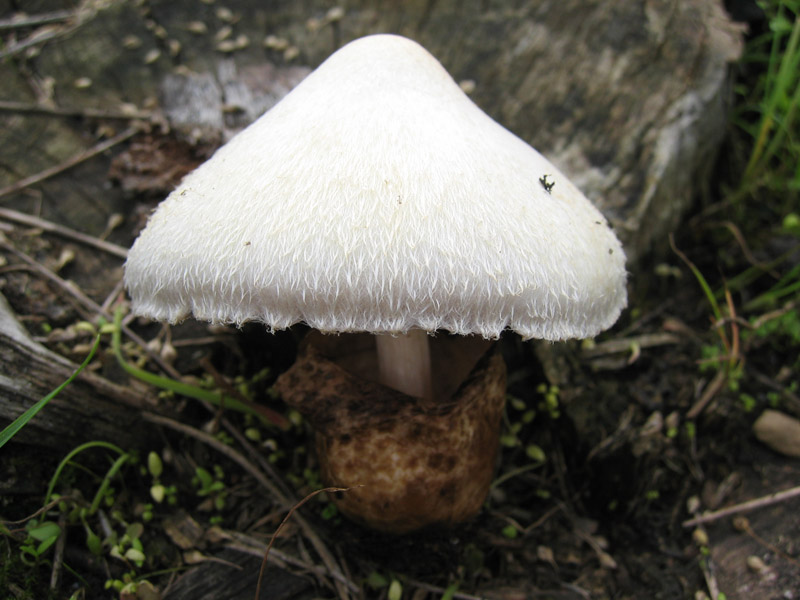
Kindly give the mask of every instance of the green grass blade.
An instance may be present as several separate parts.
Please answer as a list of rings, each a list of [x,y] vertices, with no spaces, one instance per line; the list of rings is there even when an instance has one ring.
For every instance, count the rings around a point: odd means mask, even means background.
[[[800,18],[796,17],[790,31],[787,46],[782,52],[780,48],[785,35],[776,32],[773,38],[763,103],[762,113],[752,153],[745,169],[743,180],[747,181],[754,177],[764,168],[780,147],[793,124],[800,88],[798,81],[798,65],[800,65]],[[779,14],[777,19],[783,18],[783,14]],[[777,132],[770,138],[777,127]]]
[[[90,362],[94,356],[99,345],[100,340],[100,336],[98,335],[87,357],[74,373],[63,383],[31,407],[0,432],[0,448],[13,438],[37,413],[63,390],[68,385],[72,382],[75,378]]]
[[[237,399],[218,392],[207,390],[179,381],[157,375],[134,366],[127,362],[122,355],[121,346],[121,326],[122,312],[117,310],[115,316],[112,332],[112,351],[121,367],[130,375],[155,387],[194,399],[208,402],[216,406],[221,406],[239,412],[254,415],[267,424],[272,424],[284,428],[288,427],[288,422],[284,417],[265,407],[253,406],[244,403]]]
[[[107,473],[96,493],[89,510],[89,514],[92,515],[96,513],[99,508],[102,501],[105,496],[106,491],[110,485],[113,478],[131,456],[126,452],[116,459]]]
[[[121,456],[127,456],[127,453],[119,447],[111,443],[100,441],[92,441],[80,445],[68,453],[59,464],[53,476],[50,481],[44,502],[45,505],[49,503],[55,487],[61,473],[74,456],[83,451],[92,448],[98,447],[108,449],[118,453]]]

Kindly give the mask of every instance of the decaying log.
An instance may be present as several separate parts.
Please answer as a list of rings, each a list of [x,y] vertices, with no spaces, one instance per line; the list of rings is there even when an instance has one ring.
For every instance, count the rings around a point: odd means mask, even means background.
[[[278,2],[270,11],[237,6],[242,19],[235,24],[232,38],[243,34],[252,44],[224,58],[242,65],[264,62],[258,45],[267,32],[297,51],[295,62],[316,66],[340,45],[366,34],[391,31],[416,39],[432,52],[457,80],[474,83],[473,100],[496,120],[532,144],[564,171],[610,217],[626,247],[632,268],[653,247],[666,249],[666,234],[678,225],[714,164],[717,149],[726,131],[730,96],[729,64],[738,58],[742,47],[741,28],[730,21],[719,0],[636,0],[628,2],[588,2],[580,0],[523,2],[442,0],[423,2],[385,3],[374,0],[349,1],[340,18],[331,18],[327,2]],[[196,69],[220,80],[220,58],[209,66],[207,53],[184,57]],[[187,11],[154,3],[152,10],[158,21],[190,19]],[[274,39],[267,42],[266,58],[284,63],[287,50],[268,50]],[[167,114],[181,110],[170,93],[161,94]],[[183,44],[198,48],[197,38],[174,31]],[[222,91],[223,104],[234,109],[240,101]],[[238,108],[243,115],[253,113],[247,101]]]
[[[68,449],[88,440],[100,440],[112,442],[126,448],[144,448],[155,436],[155,428],[141,420],[140,409],[154,410],[152,399],[113,383],[95,374],[84,371],[40,412],[15,436],[14,441],[57,449]],[[62,383],[77,369],[76,365],[34,341],[18,322],[4,297],[0,295],[0,418],[1,429]]]
[[[191,568],[166,590],[163,600],[213,600],[224,598],[231,600],[253,600],[262,559],[230,550],[224,550],[207,562]],[[313,581],[269,565],[264,573],[260,598],[272,600],[304,600],[313,597]]]
[[[729,66],[742,52],[742,28],[730,21],[719,0],[631,0],[626,2],[469,0],[431,0],[415,2],[352,0],[332,10],[328,0],[277,0],[268,4],[231,0],[220,13],[217,5],[186,0],[139,3],[122,1],[98,3],[93,19],[86,19],[78,31],[52,40],[30,59],[38,80],[52,78],[52,95],[44,100],[61,106],[113,110],[125,103],[161,105],[179,128],[201,138],[223,139],[277,100],[279,96],[344,43],[369,33],[392,32],[414,38],[428,48],[458,81],[471,81],[473,100],[499,122],[536,147],[577,183],[617,227],[635,273],[637,260],[654,246],[666,247],[666,234],[677,226],[706,177],[726,128],[730,87]],[[10,119],[0,137],[0,158],[14,178],[36,172],[61,152],[68,156],[83,143],[69,127],[55,125],[52,118],[30,117]],[[9,63],[0,66],[4,100],[34,102],[30,79]]]

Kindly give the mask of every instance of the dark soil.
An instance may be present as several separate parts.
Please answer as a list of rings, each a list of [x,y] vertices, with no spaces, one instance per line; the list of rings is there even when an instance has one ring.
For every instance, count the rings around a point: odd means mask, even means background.
[[[359,591],[354,596],[385,599],[392,579],[402,583],[405,598],[689,599],[722,591],[729,598],[800,598],[800,502],[797,498],[692,528],[683,524],[697,512],[714,510],[798,486],[800,461],[769,450],[751,434],[752,423],[764,408],[777,404],[785,412],[800,418],[798,343],[782,329],[761,337],[738,328],[742,337],[734,369],[725,374],[726,360],[701,362],[735,334],[736,321],[712,324],[710,304],[688,267],[676,253],[642,259],[630,281],[630,305],[620,322],[591,345],[523,343],[511,334],[499,342],[509,370],[509,396],[496,483],[479,517],[456,528],[393,538],[376,534],[337,516],[325,496],[317,496],[299,510]],[[51,552],[29,566],[19,559],[24,519],[40,510],[47,485],[64,453],[27,445],[6,445],[0,465],[0,517],[9,530],[0,541],[0,596],[12,598],[66,598],[81,588],[85,598],[135,598],[104,589],[105,582],[132,571],[150,581],[165,598],[253,598],[260,559],[232,542],[232,531],[265,542],[290,508],[267,494],[251,475],[206,444],[165,427],[159,429],[160,446],[132,449],[140,457],[113,481],[114,497],[104,514],[119,510],[119,522],[142,522],[153,480],[142,467],[147,451],[157,451],[166,463],[162,481],[176,486],[175,503],[156,504],[142,535],[147,560],[142,567],[87,550],[84,526],[53,508],[48,518],[62,520],[68,534],[59,559]],[[4,205],[83,230],[102,231],[111,214],[122,214],[121,226],[110,229],[108,239],[127,248],[162,193],[207,153],[154,131],[4,201]],[[694,210],[675,233],[675,243],[716,289],[753,266],[735,233],[739,231],[759,261],[767,261],[796,246],[796,237],[765,235],[773,214],[758,205],[741,215],[721,200],[735,170],[736,139],[724,151],[708,198],[698,198]],[[289,409],[268,392],[276,377],[292,364],[303,329],[271,334],[254,325],[224,332],[191,321],[171,329],[180,374],[213,380],[211,369],[232,386],[249,384],[254,400],[292,418]],[[94,317],[70,295],[25,267],[17,254],[0,248],[0,288],[31,335],[56,352],[80,363],[89,338],[61,338],[53,333]],[[121,259],[37,230],[0,221],[0,238],[68,280],[97,302],[120,297]],[[319,488],[311,431],[302,421],[284,430],[226,411],[223,416],[241,430],[256,426],[262,438],[253,444],[277,473],[280,487],[297,500]],[[336,598],[332,579],[307,568],[324,566],[299,524],[290,519],[274,549],[301,558],[304,568],[271,556],[262,598]],[[90,499],[109,465],[106,456],[87,457],[59,481],[59,491]],[[186,399],[165,394],[157,402],[172,403],[184,424],[219,435],[219,416]],[[225,505],[217,506],[197,493],[196,467],[212,470],[221,466]],[[127,379],[108,351],[106,338],[92,369],[136,389],[150,389]],[[775,280],[768,274],[733,292],[730,306],[742,307]],[[66,190],[104,201],[90,217],[61,201]],[[94,136],[107,121],[76,118],[71,125],[76,135]],[[161,326],[136,321],[130,325],[146,340],[162,335]],[[48,592],[53,564],[64,564],[56,591]],[[196,528],[196,536],[178,537],[173,524]],[[97,517],[89,524],[100,531]]]

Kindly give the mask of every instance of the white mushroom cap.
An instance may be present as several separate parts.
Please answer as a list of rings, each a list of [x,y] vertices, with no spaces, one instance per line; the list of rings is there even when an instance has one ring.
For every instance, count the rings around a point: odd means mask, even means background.
[[[124,277],[136,314],[174,323],[188,316],[220,323],[262,322],[274,330],[302,322],[325,332],[405,332],[414,328],[495,337],[508,328],[527,338],[561,339],[592,336],[613,324],[626,304],[624,251],[602,215],[556,168],[531,147],[488,117],[465,95],[437,60],[417,43],[395,35],[372,35],[350,43],[335,53],[278,104],[223,147],[182,182],[158,208],[130,251]]]

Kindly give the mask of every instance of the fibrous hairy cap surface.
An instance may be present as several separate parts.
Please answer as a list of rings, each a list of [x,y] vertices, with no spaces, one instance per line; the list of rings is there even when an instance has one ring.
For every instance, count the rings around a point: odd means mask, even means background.
[[[196,170],[160,205],[130,252],[125,277],[135,313],[174,323],[191,314],[200,319],[231,324],[257,320],[277,330],[302,321],[321,331],[403,332],[416,328],[495,337],[508,327],[527,337],[558,339],[591,336],[613,324],[626,302],[624,252],[601,213],[551,164],[527,144],[493,121],[467,98],[435,58],[413,41],[390,34],[357,39],[334,54],[286,97]]]

